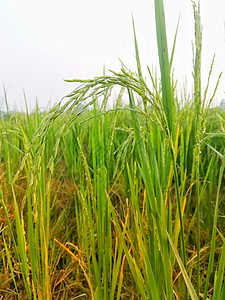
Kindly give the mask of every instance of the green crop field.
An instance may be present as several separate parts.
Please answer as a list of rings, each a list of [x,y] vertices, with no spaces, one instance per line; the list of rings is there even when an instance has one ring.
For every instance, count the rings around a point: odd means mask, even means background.
[[[189,97],[179,93],[171,71],[176,40],[176,32],[171,58],[168,53],[163,0],[155,0],[155,8],[158,54],[160,69],[158,75],[148,68],[150,85],[143,75],[134,22],[133,23],[137,69],[134,73],[122,65],[120,73],[112,72],[110,76],[103,75],[90,80],[70,80],[78,87],[48,111],[40,112],[38,106],[33,113],[8,113],[0,118],[0,180],[0,299],[93,299],[97,300],[142,299],[225,299],[225,225],[224,169],[225,165],[225,111],[223,107],[210,108],[220,80],[220,74],[212,96],[208,92],[214,60],[209,71],[208,82],[204,90],[201,86],[201,58],[202,34],[199,5],[193,1],[195,28],[195,40],[193,44],[193,93]],[[108,105],[114,88],[118,91],[119,86],[120,90],[113,107]]]

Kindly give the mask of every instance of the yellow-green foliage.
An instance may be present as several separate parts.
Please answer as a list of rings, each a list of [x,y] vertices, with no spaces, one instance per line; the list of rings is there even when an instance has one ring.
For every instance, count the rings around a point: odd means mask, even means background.
[[[35,112],[22,114],[12,113],[0,119],[0,148],[1,152],[0,179],[0,295],[5,299],[118,299],[188,299],[211,298],[216,300],[225,298],[224,269],[225,265],[224,226],[224,172],[225,160],[224,133],[225,115],[223,109],[210,109],[206,104],[208,85],[202,99],[200,77],[201,33],[199,7],[194,3],[196,47],[195,52],[194,80],[195,92],[191,101],[182,106],[174,99],[179,98],[170,73],[175,47],[175,41],[171,58],[168,57],[163,1],[159,0],[155,2],[156,25],[161,79],[160,84],[148,68],[152,85],[147,85],[142,73],[136,33],[133,20],[136,59],[137,63],[137,74],[130,71],[123,65],[120,73],[112,72],[111,76],[102,76],[89,80],[75,80],[82,85],[47,112],[41,113],[37,107]],[[121,87],[116,104],[109,110],[107,104],[116,85]],[[129,100],[129,105],[124,105],[125,100]]]

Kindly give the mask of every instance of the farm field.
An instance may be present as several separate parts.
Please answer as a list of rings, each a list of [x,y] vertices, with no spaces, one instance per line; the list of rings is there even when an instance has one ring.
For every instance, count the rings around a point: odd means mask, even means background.
[[[156,24],[160,69],[159,75],[149,70],[150,86],[143,77],[134,23],[134,41],[137,65],[137,73],[132,72],[122,65],[121,72],[100,76],[90,80],[70,80],[79,86],[50,110],[41,112],[37,106],[35,111],[23,113],[9,112],[0,118],[0,181],[0,299],[155,299],[225,299],[224,269],[225,265],[225,228],[224,224],[225,208],[224,186],[225,150],[225,111],[223,107],[210,108],[214,95],[209,97],[207,92],[210,80],[205,89],[201,89],[201,24],[198,6],[193,3],[195,22],[195,32],[193,77],[194,93],[190,96],[178,92],[171,70],[173,56],[168,55],[163,7],[163,1],[155,1]],[[111,108],[108,104],[113,96],[113,89],[119,86],[120,90]],[[212,72],[212,67],[209,71],[209,80]]]

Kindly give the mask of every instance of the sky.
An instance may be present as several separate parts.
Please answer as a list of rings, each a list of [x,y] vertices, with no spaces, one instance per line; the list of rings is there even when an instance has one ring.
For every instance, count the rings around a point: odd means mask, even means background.
[[[156,68],[160,77],[158,61],[154,9],[154,0],[82,0],[38,0],[0,0],[0,108],[4,110],[4,85],[6,90],[8,102],[10,109],[24,110],[24,92],[30,109],[34,109],[37,100],[40,108],[45,108],[56,103],[76,87],[75,83],[66,83],[64,79],[80,78],[85,79],[103,75],[104,65],[108,75],[110,69],[119,72],[121,65],[120,59],[129,69],[136,71],[132,23],[132,13],[134,18],[143,73],[148,77],[147,64],[151,69]],[[180,20],[173,66],[175,77],[178,81],[178,95],[184,88],[191,93],[193,88],[192,72],[193,68],[192,42],[194,41],[194,27],[193,12],[191,0],[170,0],[164,1],[169,54],[171,52],[178,19],[180,14]],[[220,72],[225,72],[225,0],[200,0],[203,34],[202,69],[202,89],[206,87],[208,75],[213,55],[216,54],[209,94],[210,98]],[[215,104],[225,97],[225,73],[221,80],[215,99]]]

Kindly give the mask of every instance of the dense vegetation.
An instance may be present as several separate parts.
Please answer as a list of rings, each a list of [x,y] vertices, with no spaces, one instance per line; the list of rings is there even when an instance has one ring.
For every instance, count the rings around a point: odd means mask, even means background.
[[[225,111],[221,108],[209,108],[214,97],[208,98],[207,87],[202,95],[200,74],[201,66],[201,29],[199,9],[193,2],[195,21],[194,86],[194,93],[190,99],[178,94],[171,72],[173,56],[169,59],[167,48],[163,4],[161,0],[155,0],[156,22],[161,78],[161,82],[149,69],[150,86],[143,78],[135,30],[134,34],[137,66],[137,75],[122,66],[121,72],[88,80],[77,80],[81,85],[48,112],[40,112],[38,108],[32,113],[9,113],[0,120],[1,175],[0,248],[0,299],[186,299],[225,299],[225,284],[224,277],[225,255],[224,223]],[[122,87],[113,107],[109,109],[108,103],[112,96],[112,90],[116,86]],[[129,105],[124,104],[128,98]]]

